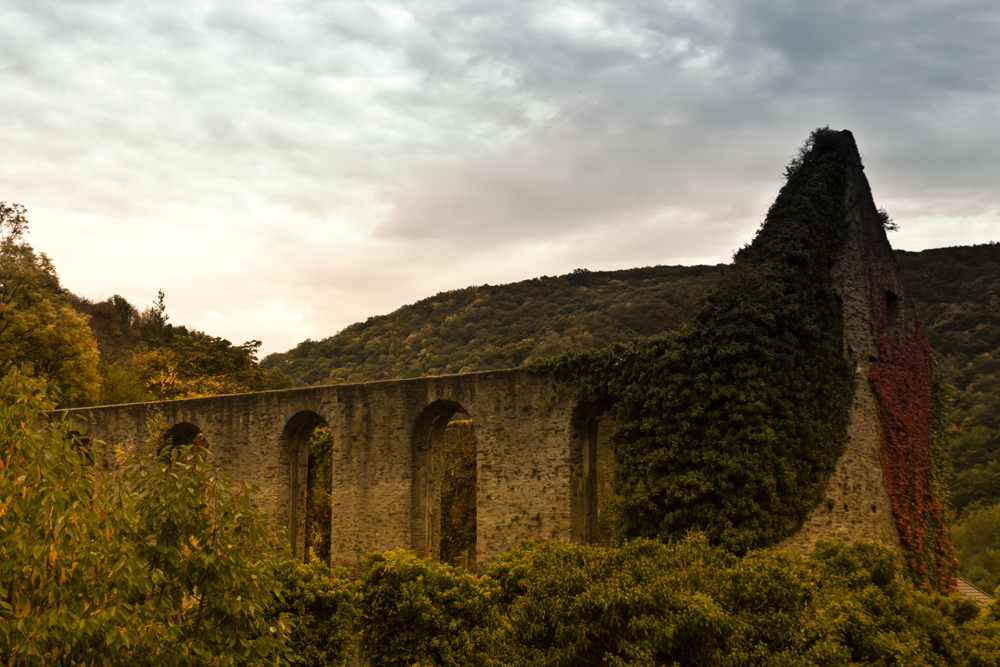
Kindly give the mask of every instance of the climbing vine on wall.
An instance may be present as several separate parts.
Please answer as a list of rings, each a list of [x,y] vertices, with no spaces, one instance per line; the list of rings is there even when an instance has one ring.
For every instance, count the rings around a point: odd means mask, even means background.
[[[529,370],[553,374],[578,384],[580,400],[609,404],[614,425],[607,434],[616,460],[613,508],[617,537],[672,537],[692,528],[704,530],[711,540],[737,553],[773,544],[794,531],[820,500],[828,478],[844,446],[853,392],[853,377],[841,351],[841,322],[830,271],[844,240],[843,213],[846,160],[854,144],[825,129],[816,131],[787,172],[788,179],[752,244],[740,250],[692,322],[673,335],[653,337],[592,352],[563,355],[530,365]]]
[[[942,500],[947,500],[948,461],[942,414],[944,406],[939,387],[935,388],[933,355],[918,320],[912,334],[903,338],[897,323],[892,322],[889,303],[896,298],[874,280],[872,324],[879,357],[871,366],[869,378],[878,401],[882,433],[880,456],[885,485],[911,576],[925,588],[947,592],[954,591],[954,577],[958,563],[954,555]]]
[[[442,562],[453,563],[458,559],[462,559],[470,570],[475,571],[476,553],[476,482],[476,442],[472,420],[460,420],[449,423],[445,433],[440,462],[441,479],[441,531],[440,558]]]

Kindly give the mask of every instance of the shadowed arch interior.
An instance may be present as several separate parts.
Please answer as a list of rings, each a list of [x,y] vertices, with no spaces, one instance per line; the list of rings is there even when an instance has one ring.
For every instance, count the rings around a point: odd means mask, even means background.
[[[576,543],[606,545],[611,543],[612,529],[607,508],[611,493],[611,478],[613,470],[613,452],[602,440],[603,428],[602,417],[609,405],[595,403],[581,403],[574,411],[571,424],[572,435],[571,444],[570,507],[570,540]]]
[[[448,425],[454,415],[459,414],[468,416],[468,411],[458,403],[439,399],[426,407],[418,416],[414,424],[411,450],[413,477],[411,496],[411,541],[410,548],[422,557],[438,559],[440,555],[440,472],[437,468],[441,445]]]
[[[306,503],[309,457],[309,441],[315,429],[329,425],[317,412],[307,410],[296,413],[287,421],[282,433],[283,452],[286,454],[289,468],[287,496],[289,540],[295,557],[306,557],[306,531],[307,507]]]
[[[161,455],[173,449],[184,446],[191,445],[208,449],[208,443],[203,434],[201,428],[194,424],[189,422],[180,422],[168,429],[164,435],[163,443],[157,454]]]

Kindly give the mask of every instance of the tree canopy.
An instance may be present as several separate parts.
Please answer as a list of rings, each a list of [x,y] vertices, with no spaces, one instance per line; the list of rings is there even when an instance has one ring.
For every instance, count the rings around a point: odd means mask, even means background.
[[[254,562],[280,548],[271,536],[267,519],[250,503],[251,486],[235,487],[226,476],[205,464],[198,451],[183,447],[166,456],[144,461],[122,447],[115,450],[116,474],[97,475],[94,463],[104,445],[81,438],[82,425],[73,420],[52,421],[49,415],[59,395],[53,388],[10,367],[0,379],[0,595],[0,660],[11,665],[85,664],[168,665],[231,665],[281,662],[287,626],[268,612],[272,577]]]
[[[21,365],[27,373],[61,386],[61,406],[89,405],[97,400],[99,383],[98,371],[99,353],[86,316],[75,310],[71,299],[61,286],[53,264],[44,253],[38,253],[21,239],[28,224],[23,220],[24,208],[14,206],[15,214],[10,213],[8,205],[0,202],[0,323],[0,365],[10,363]]]

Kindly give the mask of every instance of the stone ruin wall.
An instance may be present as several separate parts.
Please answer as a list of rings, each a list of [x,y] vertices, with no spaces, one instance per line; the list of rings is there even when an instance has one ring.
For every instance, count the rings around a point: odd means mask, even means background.
[[[78,410],[92,418],[85,435],[109,444],[97,465],[107,470],[113,468],[113,445],[124,444],[140,452],[150,450],[147,425],[155,409],[161,411],[167,422],[201,432],[208,444],[208,461],[228,472],[237,483],[249,482],[262,489],[253,502],[293,536],[297,556],[304,552],[307,457],[308,440],[315,427],[327,425],[333,437],[332,564],[357,569],[364,553],[402,547],[436,558],[440,540],[440,493],[435,462],[439,460],[440,432],[454,414],[468,414],[474,421],[477,439],[477,550],[481,569],[528,537],[584,542],[590,541],[595,489],[591,416],[576,403],[572,390],[548,378],[519,371],[493,371],[470,374],[297,389]]]
[[[901,546],[884,481],[879,455],[881,430],[877,400],[869,382],[869,370],[878,357],[872,324],[873,299],[885,296],[875,294],[874,285],[890,285],[899,305],[898,324],[904,336],[913,332],[917,317],[901,271],[896,261],[872,197],[857,150],[852,141],[854,156],[848,167],[845,201],[845,221],[847,236],[843,250],[833,270],[834,285],[842,308],[843,336],[843,353],[855,366],[855,395],[848,428],[848,441],[831,477],[823,501],[813,511],[796,534],[779,543],[775,548],[803,555],[811,552],[817,540],[840,539],[846,542],[873,541],[901,552]]]

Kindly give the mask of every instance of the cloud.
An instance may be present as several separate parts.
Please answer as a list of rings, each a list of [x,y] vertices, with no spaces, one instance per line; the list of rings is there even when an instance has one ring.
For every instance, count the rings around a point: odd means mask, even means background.
[[[0,6],[0,146],[1,198],[29,206],[33,244],[51,254],[67,287],[95,298],[119,292],[142,305],[166,288],[172,319],[234,340],[263,339],[265,352],[286,349],[305,337],[322,338],[353,322],[446,289],[563,273],[578,267],[609,269],[645,264],[727,261],[733,250],[749,240],[781,184],[782,167],[815,126],[849,127],[857,137],[876,196],[903,227],[895,242],[928,246],[991,240],[1000,203],[1000,144],[996,121],[1000,101],[994,46],[1000,41],[1000,10],[991,2],[794,2],[790,0],[627,2],[392,2],[179,0],[165,4],[117,0],[38,0]]]

